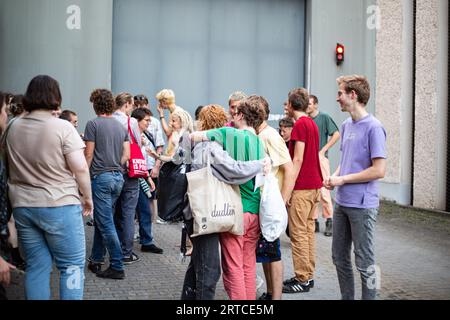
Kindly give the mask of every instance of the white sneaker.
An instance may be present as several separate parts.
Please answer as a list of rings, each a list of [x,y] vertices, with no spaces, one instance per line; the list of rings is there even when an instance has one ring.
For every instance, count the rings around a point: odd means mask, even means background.
[[[264,281],[257,273],[256,278],[256,288],[257,290],[263,286],[264,285]]]
[[[156,223],[158,224],[162,224],[166,225],[164,224],[169,224],[169,222],[162,219],[158,217],[156,220]]]

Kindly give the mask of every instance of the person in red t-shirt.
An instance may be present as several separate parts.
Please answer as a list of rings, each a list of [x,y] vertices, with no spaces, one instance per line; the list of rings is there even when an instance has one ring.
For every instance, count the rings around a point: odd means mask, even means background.
[[[290,117],[293,117],[296,121],[292,130],[289,148],[294,167],[294,173],[291,178],[296,180],[294,188],[289,204],[289,230],[292,248],[292,253],[295,276],[283,282],[283,293],[293,293],[308,292],[314,285],[313,277],[315,268],[315,234],[314,213],[320,199],[320,190],[323,181],[319,158],[319,135],[318,128],[314,121],[306,115],[309,101],[308,91],[302,87],[290,91],[286,109]]]

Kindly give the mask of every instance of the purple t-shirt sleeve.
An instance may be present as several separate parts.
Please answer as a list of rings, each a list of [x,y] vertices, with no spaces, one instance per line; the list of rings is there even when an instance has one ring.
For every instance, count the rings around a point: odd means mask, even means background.
[[[372,128],[369,133],[369,143],[370,153],[371,159],[381,158],[385,159],[387,158],[386,151],[386,133],[383,127],[377,126],[373,128]]]

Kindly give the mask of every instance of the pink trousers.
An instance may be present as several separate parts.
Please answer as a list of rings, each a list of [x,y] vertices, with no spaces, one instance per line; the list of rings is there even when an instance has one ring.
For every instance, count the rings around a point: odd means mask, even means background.
[[[246,212],[244,215],[244,236],[239,236],[229,233],[221,233],[220,240],[221,245],[222,263],[223,279],[224,287],[231,301],[232,300],[256,300],[256,256],[255,251],[260,234],[259,217],[258,215]]]

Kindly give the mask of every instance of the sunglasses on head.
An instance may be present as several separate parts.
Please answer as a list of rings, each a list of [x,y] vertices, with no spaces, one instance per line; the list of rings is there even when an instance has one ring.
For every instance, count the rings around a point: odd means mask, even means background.
[[[141,101],[145,100],[146,98],[146,97],[142,95],[138,95],[134,97],[134,100]]]

